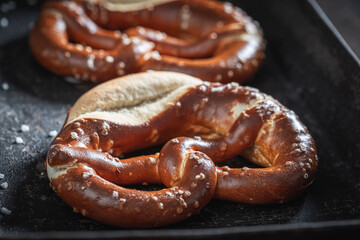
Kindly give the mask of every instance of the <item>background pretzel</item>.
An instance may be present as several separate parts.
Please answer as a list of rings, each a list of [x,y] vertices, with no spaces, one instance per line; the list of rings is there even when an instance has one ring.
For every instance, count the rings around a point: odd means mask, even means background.
[[[264,49],[265,45],[261,30],[258,25],[240,9],[229,4],[210,0],[152,0],[120,3],[114,4],[114,1],[98,0],[88,1],[49,1],[44,4],[41,14],[30,36],[30,47],[36,59],[46,68],[59,75],[71,76],[84,81],[100,82],[130,73],[151,70],[166,70],[186,73],[208,81],[227,83],[233,81],[241,83],[251,78],[258,69],[264,56]]]
[[[318,162],[315,144],[308,131],[295,114],[270,97],[252,88],[240,86],[234,83],[224,85],[206,82],[184,74],[171,72],[154,72],[133,74],[101,84],[84,94],[69,111],[64,127],[51,145],[47,158],[47,170],[53,189],[72,207],[86,216],[109,224],[128,227],[154,227],[179,221],[198,212],[212,197],[239,202],[260,204],[281,203],[298,195],[313,181]],[[241,168],[215,167],[213,163],[219,163],[240,154],[255,164],[266,168]],[[158,154],[150,155],[120,160],[117,156],[126,153],[162,143],[166,143]],[[148,192],[126,189],[117,185],[136,184],[144,182],[165,184],[166,188],[160,191]]]

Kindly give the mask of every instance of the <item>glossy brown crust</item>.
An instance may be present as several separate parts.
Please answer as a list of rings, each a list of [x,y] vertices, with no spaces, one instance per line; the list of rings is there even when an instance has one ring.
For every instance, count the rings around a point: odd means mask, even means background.
[[[243,87],[233,83],[225,85],[206,82],[196,82],[187,91],[172,102],[159,114],[140,124],[122,124],[101,119],[81,117],[69,119],[51,146],[47,156],[48,171],[69,169],[57,178],[50,173],[51,186],[67,203],[91,218],[113,225],[138,228],[145,227],[154,227],[179,221],[199,211],[212,198],[256,204],[282,203],[295,197],[311,184],[315,176],[318,163],[316,147],[311,136],[294,112],[286,108],[277,101],[253,88]],[[263,168],[246,168],[213,167],[212,162],[219,163],[238,155],[241,155]],[[144,183],[163,183],[168,189],[154,192],[144,192],[122,188],[117,185],[137,184]],[[159,154],[123,159],[117,157],[121,154],[165,143]],[[93,93],[99,95],[108,88],[102,84],[86,93],[89,99]],[[145,74],[131,76],[133,85],[139,85],[147,75]],[[70,110],[68,116],[76,109],[87,103],[87,98],[81,98]],[[114,88],[123,86],[128,79],[120,79],[109,82]],[[119,198],[110,197],[115,190]],[[139,219],[137,211],[141,211],[143,218]],[[127,205],[119,204],[120,197]],[[173,86],[179,83],[169,81]],[[158,206],[162,203],[164,208]],[[137,76],[141,81],[136,81]]]
[[[101,82],[130,73],[153,70],[182,72],[208,81],[226,83],[235,81],[241,83],[251,79],[260,67],[264,57],[265,40],[258,24],[238,8],[226,3],[209,0],[178,0],[161,2],[138,10],[121,11],[110,9],[101,1],[77,1],[49,1],[44,4],[41,14],[30,35],[30,46],[33,54],[40,64],[56,74],[74,77],[78,80],[85,81]]]

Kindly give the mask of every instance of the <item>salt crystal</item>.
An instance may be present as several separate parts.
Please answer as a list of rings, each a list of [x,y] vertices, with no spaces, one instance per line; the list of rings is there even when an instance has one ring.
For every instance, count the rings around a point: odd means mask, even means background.
[[[2,211],[0,212],[6,215],[10,215],[11,214],[11,210],[8,209],[4,207],[2,207],[0,211]]]
[[[118,66],[121,68],[125,68],[126,65],[125,62],[122,61],[118,63]]]
[[[225,13],[228,13],[229,14],[233,12],[233,5],[231,3],[227,2],[225,2],[224,5],[224,9]]]
[[[15,142],[18,144],[23,144],[24,142],[22,138],[20,137],[16,137]]]
[[[8,188],[8,183],[6,182],[4,182],[0,184],[0,186],[4,189]]]
[[[3,84],[2,82],[1,88],[2,86],[2,90],[6,91],[9,90],[9,84],[5,82]]]
[[[22,126],[21,124],[21,131],[24,132],[28,132],[30,129],[31,128],[27,125],[23,124]]]
[[[197,174],[195,178],[198,179],[202,180],[205,179],[205,175],[202,173],[201,172],[198,176]]]
[[[214,32],[210,34],[210,39],[216,39],[218,37],[216,33]]]
[[[79,137],[77,133],[75,132],[71,132],[70,134],[72,139],[77,139]]]
[[[140,43],[140,39],[137,37],[132,37],[131,40],[131,42],[135,44],[139,44]]]
[[[88,56],[87,61],[87,65],[90,70],[94,71],[96,70],[95,63],[95,55],[92,54]]]
[[[122,41],[124,45],[129,45],[131,42],[131,40],[127,37],[123,36]]]
[[[50,131],[48,134],[50,137],[54,137],[57,136],[58,132],[55,130]]]
[[[114,191],[113,192],[112,194],[113,198],[117,199],[119,195],[118,192]]]
[[[152,58],[159,61],[161,60],[161,57],[158,51],[157,52],[156,50],[151,53],[151,58]]]
[[[146,31],[143,27],[139,27],[137,28],[139,33],[142,35],[143,35],[147,32]]]
[[[242,64],[240,63],[238,63],[234,66],[239,70],[243,69],[242,68]]]
[[[0,22],[0,26],[4,28],[8,26],[9,24],[9,22],[7,18],[3,17],[4,18],[1,18]]]
[[[183,212],[183,208],[182,207],[178,207],[176,211],[177,211],[178,214],[181,214]]]
[[[157,161],[156,158],[151,157],[149,158],[152,164],[156,164]]]
[[[82,176],[83,178],[87,178],[91,176],[93,176],[93,174],[89,172],[84,172]]]
[[[105,60],[110,63],[114,62],[114,57],[110,56],[107,56]]]

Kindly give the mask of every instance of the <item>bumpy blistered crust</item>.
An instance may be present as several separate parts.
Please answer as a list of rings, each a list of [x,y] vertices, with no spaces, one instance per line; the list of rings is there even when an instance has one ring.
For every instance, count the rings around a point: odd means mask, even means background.
[[[101,82],[130,73],[153,70],[182,72],[208,81],[225,83],[235,81],[241,83],[252,78],[259,68],[264,58],[265,43],[260,26],[248,16],[242,10],[227,3],[209,0],[155,0],[126,3],[117,3],[107,0],[92,0],[82,1],[70,0],[68,1],[49,1],[44,4],[40,17],[30,35],[30,47],[35,57],[44,67],[57,74],[74,77],[78,80],[86,81]]]
[[[311,184],[315,176],[318,160],[314,141],[306,128],[294,113],[269,96],[249,87],[242,87],[235,83],[225,85],[206,82],[178,73],[154,72],[137,74],[102,84],[86,93],[69,111],[67,122],[50,147],[47,157],[47,168],[52,187],[66,202],[84,215],[102,222],[118,226],[139,228],[160,226],[179,221],[200,211],[213,197],[226,200],[257,204],[281,203],[295,197]],[[241,168],[215,167],[213,163],[219,163],[240,154],[262,168]],[[164,143],[166,143],[158,154],[119,160],[121,154]],[[123,188],[118,185],[145,183],[162,183],[167,187],[161,191],[145,192]],[[130,119],[135,119],[138,113],[137,108],[146,109],[147,105],[151,109],[156,105],[156,114],[148,115],[148,119],[134,122],[119,120],[119,114],[125,114]],[[97,104],[98,110],[91,107],[86,107],[87,103]],[[148,90],[149,95],[139,94]],[[163,93],[161,98],[155,89]],[[106,119],[113,114],[118,117]],[[100,103],[91,98],[100,98]],[[124,97],[123,88],[128,90]]]

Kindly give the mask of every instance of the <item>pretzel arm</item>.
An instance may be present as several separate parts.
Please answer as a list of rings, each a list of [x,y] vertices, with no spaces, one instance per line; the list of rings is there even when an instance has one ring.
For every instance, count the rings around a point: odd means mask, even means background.
[[[122,185],[127,185],[147,183],[161,183],[158,171],[158,154],[152,155],[142,156],[121,160],[106,153],[84,148],[67,146],[60,144],[54,144],[49,151],[48,163],[50,167],[54,167],[58,165],[68,165],[83,164],[94,169],[99,176],[115,184]]]

